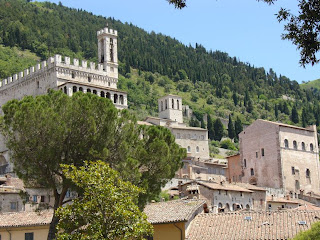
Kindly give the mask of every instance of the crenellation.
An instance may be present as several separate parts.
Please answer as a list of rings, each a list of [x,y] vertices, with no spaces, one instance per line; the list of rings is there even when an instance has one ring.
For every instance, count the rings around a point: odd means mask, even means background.
[[[66,65],[70,65],[70,57],[65,57],[65,61],[64,61]]]
[[[87,66],[87,61],[86,60],[82,60],[81,64],[82,62],[81,66],[82,65],[83,68],[87,68],[88,64]]]
[[[93,70],[95,69],[95,63],[94,62],[90,62],[90,69]]]
[[[73,60],[73,65],[77,67],[79,66],[79,60],[75,58]]]
[[[47,61],[42,61],[41,65],[41,69],[44,69],[47,65]]]
[[[19,79],[23,78],[24,74],[23,72],[19,72],[18,76],[18,80]]]
[[[33,73],[35,72],[35,67],[33,65],[32,68],[31,66],[29,70],[31,75]]]
[[[54,61],[57,63],[61,63],[62,61],[62,56],[58,54],[57,53],[54,57]]]
[[[25,69],[24,72],[24,76],[30,75],[29,74],[29,69]]]
[[[13,77],[13,81],[16,81],[18,78],[18,74],[14,74]]]
[[[103,64],[98,64],[98,69],[99,71],[103,71]]]
[[[8,79],[6,83],[9,82],[10,84],[13,80],[11,76],[9,77],[8,78]]]

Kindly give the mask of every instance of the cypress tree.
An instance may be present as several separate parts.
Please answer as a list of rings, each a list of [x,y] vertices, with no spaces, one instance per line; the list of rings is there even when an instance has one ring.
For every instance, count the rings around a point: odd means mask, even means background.
[[[215,135],[214,136],[214,140],[220,141],[222,139],[224,131],[224,128],[222,123],[220,119],[218,118],[217,118],[214,123],[214,131]]]
[[[243,131],[243,128],[242,123],[239,117],[238,116],[235,122],[235,129],[236,139],[240,138],[239,137],[239,135],[238,137],[239,133]]]
[[[291,116],[291,118],[292,122],[297,123],[299,122],[299,117],[295,104],[292,109]]]
[[[277,120],[278,117],[278,106],[279,105],[275,104],[274,110],[275,112],[275,116]]]
[[[215,139],[214,138],[214,134],[215,136],[214,131],[213,122],[211,118],[210,114],[208,114],[207,122],[208,132],[208,138],[211,140]]]
[[[231,115],[229,115],[228,130],[228,137],[231,139],[235,138],[235,134],[236,136],[234,126],[231,116]]]

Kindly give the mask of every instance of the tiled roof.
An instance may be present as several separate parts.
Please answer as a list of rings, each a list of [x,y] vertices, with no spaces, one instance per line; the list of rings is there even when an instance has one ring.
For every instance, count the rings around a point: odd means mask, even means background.
[[[211,182],[197,182],[200,184],[209,188],[214,189],[222,190],[233,191],[245,192],[249,192],[251,193],[252,191],[247,189],[233,184],[223,183],[222,185],[218,183]]]
[[[278,125],[279,126],[291,128],[302,130],[307,131],[313,132],[313,130],[306,128],[304,128],[292,125],[285,124],[278,122],[274,122],[266,120],[260,119],[257,120],[262,121]]]
[[[145,121],[137,121],[138,126],[139,125],[144,125],[151,126],[154,125],[150,123]]]
[[[194,213],[203,208],[204,200],[197,200],[199,199],[191,200],[184,200],[178,199],[180,200],[176,200],[165,202],[152,203],[147,205],[144,210],[148,218],[148,221],[152,224],[168,223],[179,222],[185,222],[190,220]]]
[[[246,188],[253,191],[267,191],[266,189],[262,187],[258,187],[254,185],[247,183],[240,183],[236,182],[235,185],[239,185],[238,186]]]
[[[35,226],[46,225],[50,224],[51,220],[52,220],[53,212],[52,210],[44,210],[46,211],[36,212],[26,212],[8,213],[4,213],[0,214],[0,228],[16,227]]]
[[[16,188],[14,189],[24,190],[24,185],[23,180],[22,180],[18,178],[12,177],[8,177],[6,183],[3,185],[8,186],[10,186]]]
[[[273,202],[284,203],[288,203],[299,204],[299,200],[298,202],[297,199],[291,199],[279,198],[267,196],[269,197],[266,198],[267,202]]]
[[[191,223],[187,235],[187,240],[220,240],[269,239],[289,239],[295,236],[298,232],[308,230],[313,223],[320,220],[320,211],[305,211],[283,210],[284,211],[262,212],[235,212],[215,214],[211,213],[198,215]]]

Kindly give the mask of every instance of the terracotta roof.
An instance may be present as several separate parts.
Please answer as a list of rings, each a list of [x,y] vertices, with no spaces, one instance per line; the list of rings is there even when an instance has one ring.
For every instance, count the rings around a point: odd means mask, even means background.
[[[53,214],[53,210],[44,210],[46,211],[36,212],[26,212],[8,213],[4,213],[0,214],[0,228],[17,227],[34,226],[45,225],[49,225],[52,219]]]
[[[208,182],[198,182],[198,184],[200,184],[209,188],[214,189],[220,190],[235,191],[244,192],[248,192],[252,193],[252,191],[247,189],[233,184],[223,183],[223,185],[219,184],[220,183]]]
[[[267,202],[275,202],[284,203],[288,203],[299,204],[299,200],[298,202],[297,199],[290,199],[280,198],[267,196],[269,197],[266,198]]]
[[[257,239],[288,239],[293,237],[301,231],[304,231],[310,228],[313,223],[320,220],[320,211],[305,211],[281,210],[283,211],[263,212],[235,212],[215,214],[211,213],[198,215],[191,223],[187,235],[187,240],[216,240]]]
[[[23,180],[19,179],[20,178],[8,177],[6,183],[3,185],[8,186],[10,186],[16,189],[23,190],[24,190],[24,185]]]
[[[240,183],[236,182],[235,185],[239,185],[238,186],[246,188],[253,191],[267,191],[266,189],[262,187],[258,187],[254,185],[252,185],[248,183]]]
[[[270,123],[275,124],[279,126],[291,128],[298,129],[302,130],[307,131],[313,132],[313,130],[309,129],[296,126],[287,124],[285,124],[278,122],[274,122],[266,120],[260,119],[258,119],[258,120]]]
[[[166,202],[161,202],[148,204],[145,208],[144,211],[148,217],[148,221],[152,224],[170,223],[177,222],[185,222],[189,221],[192,216],[198,211],[203,208],[204,200],[197,200],[199,199],[191,200],[184,200],[180,199],[178,200],[174,200]]]
[[[145,121],[137,121],[137,124],[140,125],[146,125],[151,126],[154,125],[150,123]]]
[[[310,211],[311,210],[315,210],[319,211],[320,209],[320,208],[314,205],[310,204],[306,204],[302,205],[298,207],[293,209],[294,210],[302,210],[306,211],[306,210]]]

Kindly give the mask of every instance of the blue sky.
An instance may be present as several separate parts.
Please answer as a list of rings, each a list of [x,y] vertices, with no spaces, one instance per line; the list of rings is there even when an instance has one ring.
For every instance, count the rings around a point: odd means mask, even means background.
[[[320,78],[319,65],[311,66],[304,68],[299,65],[300,55],[295,46],[290,42],[286,40],[281,40],[281,35],[283,32],[283,24],[278,23],[275,15],[281,6],[288,8],[297,13],[298,0],[280,0],[274,5],[270,6],[262,2],[258,2],[254,0],[187,0],[188,7],[182,10],[177,10],[165,0],[61,0],[62,4],[69,7],[80,8],[98,15],[114,18],[123,22],[131,23],[149,32],[153,31],[157,33],[161,33],[175,38],[185,44],[191,43],[194,47],[195,43],[201,43],[205,48],[227,52],[231,57],[235,56],[241,60],[257,67],[263,67],[268,71],[270,67],[276,72],[299,82],[313,80]],[[59,2],[55,0],[51,2]]]

